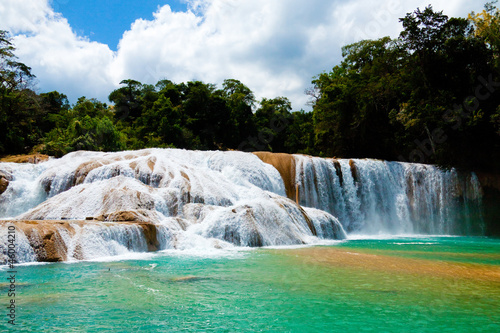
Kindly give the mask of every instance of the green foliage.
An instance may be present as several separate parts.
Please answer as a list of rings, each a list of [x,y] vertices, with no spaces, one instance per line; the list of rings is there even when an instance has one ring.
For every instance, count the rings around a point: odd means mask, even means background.
[[[110,111],[106,105],[94,99],[89,99],[81,97],[72,109],[61,108],[59,113],[53,117],[58,125],[46,134],[44,141],[45,145],[44,152],[55,156],[61,156],[71,151],[80,150],[109,151],[118,151],[126,148],[124,135],[120,132],[110,119],[112,115]]]
[[[487,46],[491,49],[494,54],[494,59],[498,67],[500,64],[499,60],[500,54],[500,9],[496,8],[494,4],[498,1],[494,1],[486,4],[484,10],[480,13],[470,13],[468,17],[469,21],[474,25],[474,33],[477,38],[485,42]]]
[[[397,104],[404,82],[398,82],[399,74],[398,69],[401,65],[402,53],[394,41],[386,37],[375,41],[363,41],[344,47],[343,52],[345,59],[341,65],[336,67],[329,73],[322,74],[313,81],[320,93],[320,97],[314,105],[314,121],[316,140],[316,147],[320,154],[328,156],[379,157],[385,157],[392,148],[389,142],[385,142],[385,137],[394,130],[389,121],[388,114]]]
[[[286,136],[285,147],[284,151],[290,153],[296,153],[314,155],[317,153],[314,149],[314,132],[313,113],[302,110],[291,113],[291,118],[287,127]]]
[[[41,117],[41,111],[39,105],[39,98],[29,87],[34,76],[31,73],[29,67],[22,63],[18,62],[14,54],[15,49],[10,40],[6,31],[0,31],[0,129],[0,154],[15,153],[22,153],[28,151],[32,146],[36,144],[40,136],[40,132],[37,125]]]
[[[273,99],[268,99],[264,98],[260,103],[260,108],[255,112],[256,123],[260,131],[261,144],[265,146],[264,150],[268,150],[274,152],[287,152],[286,144],[289,139],[288,127],[293,119],[291,112],[292,109],[290,101],[284,97],[278,97]]]
[[[141,115],[142,110],[141,105],[141,92],[142,84],[136,80],[121,80],[120,84],[125,84],[126,86],[118,89],[112,92],[109,96],[109,101],[115,104],[115,117],[117,120],[128,121],[132,121]]]

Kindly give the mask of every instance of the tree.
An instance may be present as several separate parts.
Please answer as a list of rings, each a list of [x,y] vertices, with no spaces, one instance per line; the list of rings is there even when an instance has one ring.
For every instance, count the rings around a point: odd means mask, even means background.
[[[386,135],[394,130],[388,118],[389,112],[398,105],[398,101],[404,89],[401,85],[401,74],[397,71],[401,64],[402,54],[397,44],[387,37],[376,40],[367,40],[345,46],[343,50],[344,61],[330,72],[319,75],[313,82],[320,95],[313,107],[314,112],[315,140],[316,149],[323,155],[332,156],[371,157],[389,156],[393,148],[390,142],[385,139]]]
[[[231,110],[231,118],[234,119],[236,128],[235,132],[234,141],[231,142],[231,146],[236,147],[243,141],[256,134],[256,127],[254,120],[252,109],[255,103],[255,97],[253,93],[249,88],[239,81],[234,79],[224,80],[222,92],[223,97],[227,101],[228,105]]]
[[[186,142],[184,141],[182,129],[182,115],[179,111],[179,108],[174,107],[169,98],[162,93],[150,109],[146,109],[140,119],[140,124],[139,131],[141,139],[144,140],[146,146],[172,146],[183,148],[187,146]]]
[[[276,97],[278,98],[271,99],[263,98],[255,114],[256,123],[258,127],[259,138],[268,150],[275,152],[286,152],[285,144],[287,139],[287,128],[292,120],[292,116],[290,112],[292,109],[290,101],[285,97]]]
[[[17,58],[14,54],[15,49],[6,31],[0,29],[0,81],[2,89],[6,89],[10,91],[16,89],[20,90],[27,89],[34,76],[31,72],[31,68],[22,63],[18,62]]]
[[[142,85],[139,81],[128,79],[120,82],[120,84],[124,84],[125,86],[115,90],[109,95],[109,101],[115,104],[114,113],[115,111],[115,119],[124,121],[128,122],[133,121],[140,116],[142,112],[142,108],[140,104],[140,100]]]
[[[421,55],[427,52],[435,51],[441,43],[441,38],[443,34],[443,29],[449,18],[441,12],[434,12],[430,5],[422,11],[418,8],[414,12],[406,14],[404,18],[400,19],[404,30],[400,33],[400,38],[402,42],[408,50],[417,52]]]
[[[314,133],[313,112],[306,112],[302,110],[297,112],[293,112],[291,122],[287,125],[286,132],[285,151],[292,154],[298,153],[311,155],[315,155],[317,154],[314,148]]]
[[[106,105],[95,99],[88,99],[82,96],[71,109],[59,113],[57,121],[58,125],[49,132],[44,138],[45,147],[44,152],[51,155],[60,156],[72,151],[77,150],[110,151],[116,151],[125,149],[125,139],[116,127],[111,120],[112,114]]]
[[[499,61],[500,51],[500,9],[496,8],[494,4],[498,1],[494,1],[486,4],[484,10],[480,13],[475,13],[473,12],[468,15],[468,19],[471,21],[475,28],[475,36],[483,40],[493,52],[495,56],[496,66],[500,65]]]
[[[330,72],[321,74],[313,80],[314,87],[313,116],[316,148],[321,155],[397,159],[403,157],[414,162],[436,163],[440,165],[496,169],[500,164],[500,142],[498,132],[499,127],[500,92],[493,88],[500,80],[497,74],[498,69],[492,36],[483,33],[495,25],[495,12],[491,6],[478,18],[477,14],[469,20],[461,18],[449,18],[440,12],[435,12],[430,5],[424,11],[418,9],[402,18],[403,30],[398,39],[383,38],[376,40],[365,40],[343,47],[344,60]]]
[[[6,154],[11,153],[22,153],[26,152],[37,143],[40,136],[36,121],[39,117],[40,109],[38,96],[30,89],[34,75],[31,74],[31,69],[23,63],[17,61],[17,57],[14,54],[15,49],[6,31],[0,30],[0,126],[2,130],[0,133],[0,153]]]

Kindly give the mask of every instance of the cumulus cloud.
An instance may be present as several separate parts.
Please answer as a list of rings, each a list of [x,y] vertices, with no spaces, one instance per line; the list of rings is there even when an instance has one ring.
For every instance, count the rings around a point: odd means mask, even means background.
[[[13,41],[17,49],[15,54],[25,63],[31,67],[39,82],[40,90],[45,91],[57,90],[66,94],[74,101],[81,96],[105,98],[114,86],[109,69],[114,58],[114,54],[107,45],[100,44],[78,36],[73,32],[67,20],[59,14],[54,12],[47,1],[31,0],[18,1],[14,0],[5,0],[0,7],[0,29],[7,30],[16,36]]]
[[[428,0],[391,0],[376,2],[365,0],[335,1],[311,0],[306,2],[301,0],[189,0],[187,12],[173,12],[168,5],[159,8],[152,20],[138,19],[124,34],[115,53],[106,46],[75,34],[67,20],[55,12],[46,0],[4,0],[0,6],[0,29],[10,30],[14,34],[18,57],[31,67],[38,78],[41,90],[58,90],[69,95],[73,101],[80,96],[95,97],[105,101],[109,92],[116,88],[122,79],[132,78],[145,83],[155,83],[165,77],[177,83],[194,79],[220,84],[224,79],[235,78],[249,86],[259,98],[285,96],[292,101],[294,109],[306,108],[307,97],[304,93],[313,76],[330,69],[341,61],[341,46],[366,38],[373,39],[388,35],[396,38],[401,28],[397,19],[419,7],[424,9]],[[451,16],[465,16],[468,12],[482,8],[464,0],[449,1],[435,0],[433,8]]]

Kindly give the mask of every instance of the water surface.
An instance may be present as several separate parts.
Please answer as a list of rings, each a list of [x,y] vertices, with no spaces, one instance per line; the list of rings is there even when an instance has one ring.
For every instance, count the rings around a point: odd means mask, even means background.
[[[208,254],[177,251],[139,255],[135,259],[94,262],[81,262],[17,266],[17,285],[16,332],[95,332],[102,331],[125,332],[139,331],[150,332],[236,332],[490,332],[500,332],[500,240],[469,237],[413,237],[404,238],[348,240],[331,246],[280,249],[276,248],[212,252]],[[8,304],[5,282],[2,286],[1,304]],[[3,315],[0,329],[10,330]],[[4,269],[0,274],[8,275]]]

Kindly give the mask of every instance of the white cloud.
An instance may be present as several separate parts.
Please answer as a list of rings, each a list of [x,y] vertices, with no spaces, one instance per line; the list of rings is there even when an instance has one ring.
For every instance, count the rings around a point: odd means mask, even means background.
[[[123,36],[115,53],[107,46],[79,37],[73,32],[67,21],[53,10],[46,0],[4,0],[0,5],[0,29],[6,29],[17,35],[15,41],[18,57],[31,67],[38,78],[41,90],[58,90],[70,96],[73,101],[82,95],[106,101],[109,93],[116,88],[122,79],[132,78],[145,83],[153,83],[164,78],[179,82],[197,79],[220,85],[225,78],[235,78],[249,86],[259,98],[266,97],[287,96],[293,103],[294,109],[305,108],[307,97],[304,93],[313,76],[330,69],[341,61],[340,46],[365,38],[377,38],[388,35],[396,38],[401,28],[397,19],[419,7],[424,8],[429,0],[390,0],[382,2],[363,0],[344,1],[296,0],[187,0],[189,12],[172,12],[168,5],[158,9],[152,20],[137,20]],[[465,16],[468,12],[481,9],[482,4],[461,0],[435,0],[433,8],[451,16]]]
[[[34,0],[5,0],[0,8],[0,29],[5,29],[16,35],[13,41],[17,49],[15,54],[25,63],[31,67],[39,82],[40,90],[45,91],[57,90],[68,95],[73,102],[82,95],[102,98],[105,102],[107,94],[115,87],[109,71],[114,55],[107,45],[100,44],[77,36],[72,30],[66,19],[52,10],[46,1]]]
[[[2,28],[8,28],[12,33],[29,32],[33,33],[38,32],[38,27],[43,24],[48,20],[54,19],[55,15],[49,5],[46,1],[17,1],[8,0],[0,2],[0,12],[1,22],[0,24]]]

